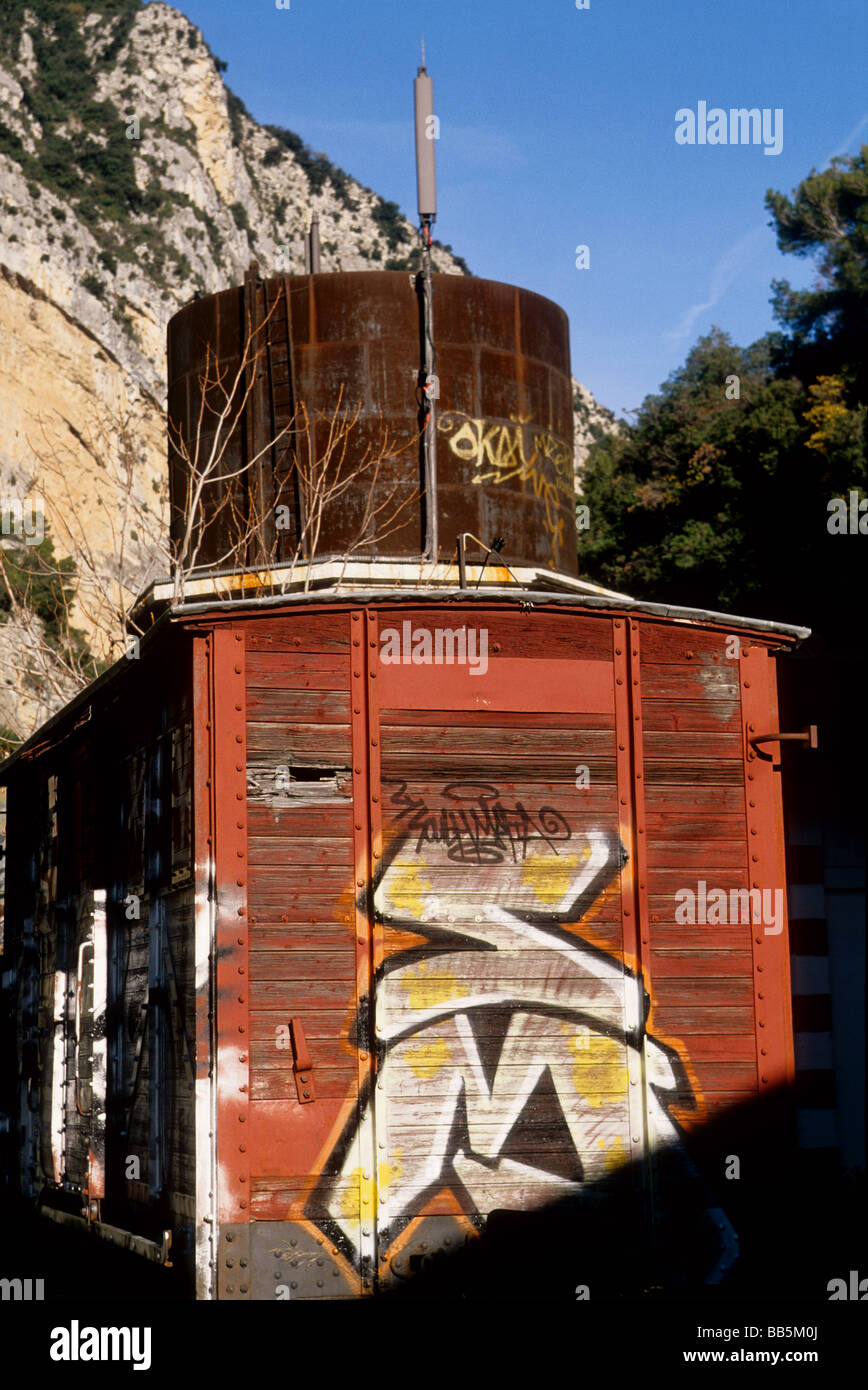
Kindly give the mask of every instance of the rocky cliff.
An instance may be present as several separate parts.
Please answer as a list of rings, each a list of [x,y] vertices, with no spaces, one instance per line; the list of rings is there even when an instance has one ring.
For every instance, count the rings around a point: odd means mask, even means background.
[[[252,258],[267,273],[304,270],[303,238],[314,212],[319,218],[322,270],[411,269],[417,262],[417,234],[400,210],[312,151],[293,132],[257,124],[223,81],[222,68],[196,27],[168,4],[122,0],[4,0],[0,56],[0,512],[14,533],[8,507],[17,498],[44,509],[48,535],[59,557],[89,546],[100,577],[88,598],[81,590],[73,614],[101,659],[116,655],[101,639],[97,609],[122,608],[136,589],[166,567],[158,539],[165,522],[165,332],[167,321],[189,298],[239,282]],[[0,733],[31,728],[74,689],[79,676],[73,669],[48,682],[21,656],[37,638],[23,629],[0,585]],[[576,382],[578,464],[596,428],[611,428],[611,416]],[[437,244],[434,263],[441,273],[468,273],[461,258]],[[120,526],[119,512],[126,505],[144,524]]]

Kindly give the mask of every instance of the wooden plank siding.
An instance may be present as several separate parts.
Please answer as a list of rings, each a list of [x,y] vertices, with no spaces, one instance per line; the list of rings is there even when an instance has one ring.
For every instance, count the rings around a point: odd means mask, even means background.
[[[666,1238],[670,1215],[680,1231],[702,1227],[696,1279],[723,1257],[726,1198],[710,1193],[707,1149],[729,1131],[710,1123],[787,1084],[793,1073],[787,923],[681,921],[684,894],[784,890],[778,763],[750,749],[750,731],[778,729],[772,639],[728,633],[630,610],[412,599],[329,603],[309,602],[195,613],[109,682],[86,719],[77,711],[11,770],[6,954],[17,981],[11,1034],[21,1062],[6,1091],[25,1118],[18,1183],[31,1199],[58,1185],[101,1205],[101,1219],[158,1242],[170,1226],[179,1260],[195,1216],[197,1297],[272,1299],[277,1275],[300,1297],[357,1296],[406,1277],[431,1250],[455,1248],[482,1231],[492,1212],[527,1211],[570,1196],[603,1213],[613,1193],[625,1225]],[[97,1019],[76,1031],[75,994],[104,903],[107,963],[105,1165],[92,1149]],[[433,652],[438,628],[486,633],[485,660],[414,661],[405,631]]]
[[[432,1219],[480,1223],[491,1210],[538,1205],[579,1188],[599,1196],[625,1160],[679,1141],[679,1132],[758,1094],[756,947],[750,924],[684,926],[675,919],[678,892],[704,878],[709,888],[746,889],[751,883],[739,662],[726,656],[726,634],[608,615],[421,606],[259,616],[244,623],[246,701],[249,994],[250,1217],[257,1221],[293,1221],[334,1241],[334,1253],[369,1281],[372,1263],[396,1259]],[[385,633],[428,632],[446,624],[487,629],[487,668],[381,660]],[[286,1035],[291,1018],[301,1020],[314,1068],[316,1101],[301,1104]],[[648,1201],[642,1178],[635,1177],[634,1195]]]
[[[373,841],[385,865],[375,893],[375,957],[381,961],[376,1012],[382,1051],[375,1107],[376,1132],[396,1159],[380,1208],[380,1240],[390,1256],[427,1238],[431,1221],[461,1210],[477,1227],[492,1210],[534,1208],[578,1189],[601,1195],[609,1177],[630,1154],[632,1127],[629,1035],[636,983],[623,970],[624,939],[618,887],[621,861],[610,621],[572,615],[482,611],[447,616],[423,610],[379,615],[379,631],[408,621],[415,632],[461,622],[487,629],[488,670],[471,676],[467,668],[381,666],[371,701],[372,738],[378,743],[371,788],[379,794]]]
[[[354,1109],[359,1087],[358,1050],[349,1039],[357,1004],[357,945],[353,928],[355,867],[349,613],[260,620],[246,626],[249,911],[250,929],[250,1119],[254,1158],[251,1169],[251,1219],[262,1221],[327,1215],[311,1194],[328,1168],[329,1137]],[[313,1064],[316,1102],[302,1105],[297,1090],[288,1030],[292,1019],[300,1020]]]
[[[95,699],[80,727],[58,734],[12,777],[10,797],[17,806],[22,795],[35,798],[29,832],[34,872],[18,886],[16,917],[4,949],[9,956],[24,948],[17,960],[29,1005],[18,1014],[19,1052],[30,1056],[39,1081],[37,1105],[28,1108],[27,1167],[20,1178],[22,1191],[50,1206],[79,1197],[86,1216],[150,1237],[159,1223],[175,1226],[177,1247],[182,1250],[194,1195],[191,1055],[188,1044],[193,1003],[191,835],[189,812],[189,695],[183,651],[175,638],[157,699],[134,661],[123,667],[115,702]],[[30,957],[26,943],[29,921],[39,934],[40,951]]]
[[[676,1037],[688,1063],[699,1103],[694,1122],[757,1094],[757,1058],[751,926],[676,923],[677,892],[690,887],[696,893],[700,879],[712,890],[750,887],[744,791],[744,750],[738,660],[727,656],[727,635],[642,623],[637,638],[643,736],[638,752],[643,770],[650,939],[643,956],[645,979],[653,1002],[652,1023],[662,1034]]]

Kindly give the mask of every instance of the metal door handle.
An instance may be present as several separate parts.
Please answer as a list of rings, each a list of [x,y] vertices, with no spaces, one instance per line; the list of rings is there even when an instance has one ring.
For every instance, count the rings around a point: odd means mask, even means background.
[[[772,732],[764,734],[754,734],[754,724],[747,724],[747,741],[750,749],[755,750],[758,745],[771,742],[796,741],[807,743],[808,747],[815,750],[818,746],[817,731],[817,725],[810,725],[807,729],[797,733]],[[748,759],[756,756],[756,751],[748,751]]]
[[[299,1103],[304,1104],[313,1102],[316,1098],[313,1076],[313,1066],[301,1020],[294,1016],[290,1021],[290,1037],[293,1055],[293,1070]]]

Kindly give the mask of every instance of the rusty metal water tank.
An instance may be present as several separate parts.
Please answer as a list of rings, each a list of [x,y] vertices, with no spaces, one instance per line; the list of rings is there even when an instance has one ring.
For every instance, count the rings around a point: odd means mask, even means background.
[[[426,519],[422,432],[426,412],[433,403],[436,425],[438,559],[454,561],[457,534],[468,531],[487,543],[501,535],[507,565],[541,566],[572,575],[577,571],[573,466],[573,420],[567,315],[558,305],[531,291],[483,279],[441,275],[433,277],[433,333],[436,351],[436,382],[425,392],[421,297],[416,275],[399,271],[338,273],[260,278],[252,267],[242,286],[193,301],[172,318],[168,327],[168,410],[193,457],[204,377],[223,382],[211,388],[201,423],[198,460],[208,458],[224,396],[238,376],[235,405],[247,398],[218,467],[203,489],[196,566],[233,569],[238,563],[237,538],[246,526],[248,538],[241,560],[248,565],[343,556],[350,547],[355,558],[420,561],[424,554]],[[377,454],[384,438],[404,451],[379,467],[372,496],[382,511],[371,515],[373,470],[369,467],[311,524],[310,461],[322,457],[338,402],[345,418],[359,411],[342,466],[346,477],[366,454]],[[181,544],[189,503],[189,470],[171,439],[169,455],[173,543]],[[239,372],[246,337],[260,349],[254,363]],[[274,448],[269,443],[295,419],[295,425]],[[304,406],[309,436],[298,428]]]

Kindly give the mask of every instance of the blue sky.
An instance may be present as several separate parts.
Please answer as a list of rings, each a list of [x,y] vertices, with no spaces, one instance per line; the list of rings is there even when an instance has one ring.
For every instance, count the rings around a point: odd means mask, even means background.
[[[807,286],[814,277],[810,262],[779,255],[763,203],[768,187],[790,194],[812,168],[823,168],[834,153],[855,153],[868,138],[868,1],[852,0],[591,0],[587,10],[568,0],[296,0],[284,11],[271,0],[184,0],[177,7],[200,27],[214,52],[229,64],[225,79],[258,121],[284,125],[416,220],[411,88],[423,32],[440,125],[437,158],[439,214],[434,234],[464,256],[475,275],[524,285],[561,303],[570,317],[573,373],[617,414],[637,407],[683,360],[696,339],[715,323],[744,345],[774,327],[769,301],[772,278]],[[709,108],[753,107],[783,110],[783,151],[767,156],[761,144],[677,145],[675,112],[705,101]],[[576,269],[576,246],[590,248],[590,269]]]

